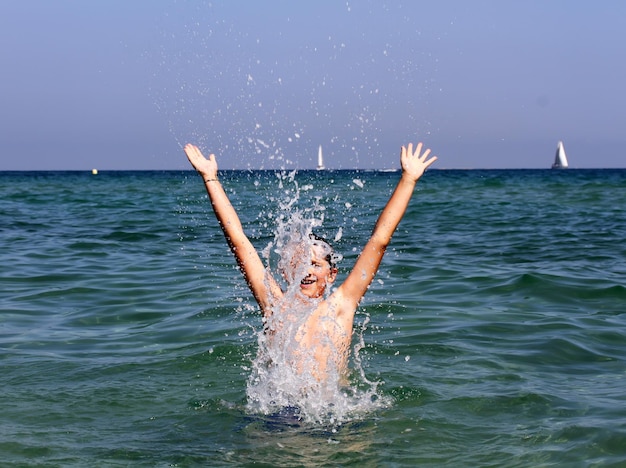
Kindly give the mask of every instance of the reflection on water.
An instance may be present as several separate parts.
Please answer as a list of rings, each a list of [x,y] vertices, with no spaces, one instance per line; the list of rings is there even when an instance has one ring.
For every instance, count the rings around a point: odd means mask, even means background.
[[[347,462],[361,466],[374,466],[378,460],[373,448],[376,425],[373,420],[356,421],[340,426],[321,426],[317,424],[307,424],[296,418],[295,420],[288,409],[278,414],[253,418],[249,417],[249,423],[241,430],[251,448],[233,453],[230,461],[240,463],[263,460],[266,455],[267,463],[276,466],[335,466]]]

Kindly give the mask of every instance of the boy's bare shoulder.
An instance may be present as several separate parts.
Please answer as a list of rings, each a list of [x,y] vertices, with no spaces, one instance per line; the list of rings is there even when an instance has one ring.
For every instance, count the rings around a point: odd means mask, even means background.
[[[329,309],[337,318],[342,318],[344,317],[349,320],[353,318],[358,305],[358,304],[350,298],[346,296],[340,285],[335,291],[334,290],[327,300]]]

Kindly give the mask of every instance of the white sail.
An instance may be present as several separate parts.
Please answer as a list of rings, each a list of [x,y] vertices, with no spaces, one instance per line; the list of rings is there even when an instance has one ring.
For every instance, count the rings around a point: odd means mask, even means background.
[[[553,169],[565,168],[569,167],[566,155],[562,141],[559,141],[557,147],[555,158],[555,160],[552,166]]]
[[[322,147],[320,144],[318,151],[318,159],[317,170],[324,170],[325,168],[323,161]]]

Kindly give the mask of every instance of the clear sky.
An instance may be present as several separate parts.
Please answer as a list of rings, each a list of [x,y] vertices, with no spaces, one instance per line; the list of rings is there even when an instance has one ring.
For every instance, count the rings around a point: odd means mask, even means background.
[[[212,2],[173,0],[0,0],[0,58],[2,66],[0,93],[0,170],[101,169],[188,169],[181,146],[189,140],[216,154],[221,168],[312,168],[321,143],[328,168],[396,168],[400,144],[421,139],[440,155],[439,168],[543,168],[551,165],[558,140],[564,141],[571,167],[626,167],[626,2],[621,0],[443,0],[439,1],[327,0],[217,0]]]

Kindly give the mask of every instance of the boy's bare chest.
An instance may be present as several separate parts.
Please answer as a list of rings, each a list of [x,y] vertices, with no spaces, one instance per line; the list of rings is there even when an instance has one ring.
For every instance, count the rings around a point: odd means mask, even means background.
[[[316,348],[320,346],[342,346],[346,340],[350,341],[351,331],[347,329],[338,316],[336,308],[331,306],[328,301],[324,301],[308,309],[299,307],[281,307],[278,312],[273,318],[272,334],[278,336],[282,335],[282,340],[290,341],[299,348]]]

